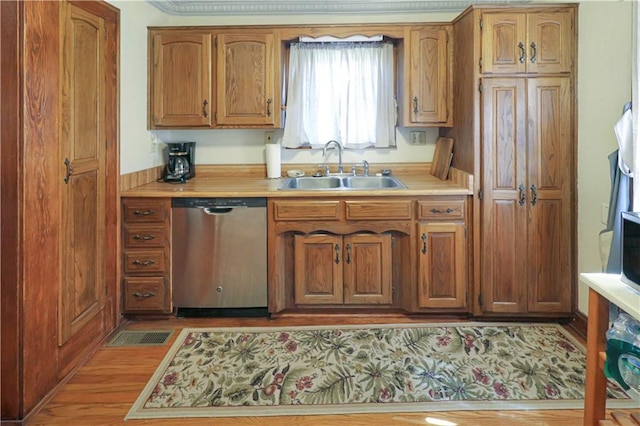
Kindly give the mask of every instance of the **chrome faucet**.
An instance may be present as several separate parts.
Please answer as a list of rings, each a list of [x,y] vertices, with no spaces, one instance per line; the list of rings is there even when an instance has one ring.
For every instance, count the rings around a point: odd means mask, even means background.
[[[326,152],[329,145],[333,144],[337,145],[338,149],[339,160],[338,167],[338,173],[343,173],[343,168],[342,157],[343,147],[339,142],[335,140],[331,140],[324,145],[323,150],[323,157],[326,157]]]

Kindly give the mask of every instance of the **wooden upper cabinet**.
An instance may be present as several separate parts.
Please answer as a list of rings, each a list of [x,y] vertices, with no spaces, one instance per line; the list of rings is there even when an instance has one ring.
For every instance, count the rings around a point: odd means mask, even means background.
[[[482,54],[481,71],[486,74],[535,73],[569,73],[572,67],[573,47],[573,10],[568,10],[554,12],[518,13],[483,13],[481,22],[482,34]]]
[[[246,32],[234,34],[221,33],[217,35],[217,76],[218,86],[217,97],[218,123],[222,125],[268,125],[272,126],[279,122],[280,110],[279,100],[276,96],[276,54],[275,37],[273,31],[265,32]]]
[[[210,31],[166,29],[168,30],[151,30],[149,34],[150,51],[149,80],[149,128],[178,127],[209,127],[215,124],[213,120],[215,112],[211,109],[216,105],[212,100],[213,89],[212,70],[212,44],[213,36]]]
[[[408,82],[404,107],[405,113],[404,121],[406,126],[452,126],[452,121],[451,107],[452,103],[452,85],[450,62],[452,58],[451,47],[451,26],[427,26],[422,28],[410,31],[408,60],[405,77]]]

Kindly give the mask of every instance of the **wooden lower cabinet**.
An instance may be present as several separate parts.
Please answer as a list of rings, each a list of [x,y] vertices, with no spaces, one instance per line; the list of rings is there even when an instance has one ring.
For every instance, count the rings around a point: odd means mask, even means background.
[[[466,272],[465,228],[464,223],[449,223],[427,222],[418,224],[418,252],[418,308],[464,308],[466,304],[467,285]]]
[[[368,304],[383,305],[392,303],[392,274],[391,253],[392,238],[390,234],[358,234],[342,236],[322,234],[294,235],[294,260],[295,278],[294,283],[295,301],[296,305],[331,304]]]
[[[123,313],[128,314],[170,314],[172,310],[171,271],[171,214],[170,199],[126,198],[122,201],[123,211],[123,270],[124,274],[122,287]]]

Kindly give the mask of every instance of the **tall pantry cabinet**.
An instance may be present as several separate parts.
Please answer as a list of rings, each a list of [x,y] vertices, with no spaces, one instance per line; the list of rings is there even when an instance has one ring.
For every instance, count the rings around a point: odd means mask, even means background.
[[[476,175],[474,201],[474,235],[473,314],[479,316],[569,317],[573,313],[576,287],[575,224],[576,149],[575,130],[576,101],[574,91],[577,5],[511,8],[473,7],[464,12],[454,23],[456,50],[454,108],[454,128],[441,130],[442,135],[456,139],[456,152],[453,166]]]
[[[1,284],[0,383],[2,421],[23,419],[72,371],[86,360],[117,324],[119,307],[117,243],[119,226],[118,201],[119,160],[118,121],[119,11],[104,1],[56,1],[0,2],[0,23],[2,34],[0,42],[2,84],[0,108],[2,144],[0,148],[0,218],[1,230],[0,275]]]

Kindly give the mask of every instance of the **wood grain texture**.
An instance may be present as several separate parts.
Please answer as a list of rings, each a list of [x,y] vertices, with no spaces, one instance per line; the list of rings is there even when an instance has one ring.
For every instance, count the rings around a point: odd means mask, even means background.
[[[192,418],[141,420],[124,422],[124,417],[177,336],[177,331],[166,345],[155,347],[104,347],[68,381],[29,423],[33,425],[67,425],[71,424],[98,425],[152,424],[161,426],[180,425],[193,426],[212,423],[228,426],[240,426],[274,424],[303,426],[320,425],[354,426],[389,425],[424,425],[425,416],[443,419],[462,425],[505,425],[516,424],[526,426],[564,425],[569,426],[583,425],[583,410],[469,411],[446,412],[393,413],[307,416],[245,417],[208,419]],[[255,318],[173,319],[162,321],[129,321],[123,328],[130,330],[180,329],[188,327],[284,326],[328,324],[420,323],[424,321],[396,315],[374,317],[343,315],[335,317],[299,316],[275,319]],[[634,410],[615,410],[630,415]],[[611,411],[606,411],[607,419],[612,420]]]
[[[439,137],[436,142],[436,146],[430,172],[434,176],[442,180],[446,180],[448,177],[452,159],[453,158],[454,140],[451,138]]]
[[[343,250],[344,304],[351,304],[391,305],[393,300],[392,287],[392,276],[393,272],[392,257],[392,237],[390,233],[382,234],[356,234],[343,237]]]
[[[165,171],[165,166],[158,166],[135,172],[120,175],[119,183],[120,191],[124,191],[156,181],[162,177]],[[199,168],[197,172],[201,172]]]
[[[0,260],[0,306],[0,321],[2,325],[0,331],[0,375],[0,396],[0,418],[17,419],[22,412],[21,389],[22,391],[21,358],[18,350],[21,340],[21,308],[22,290],[21,285],[22,229],[21,172],[21,163],[20,142],[22,138],[21,91],[21,62],[20,23],[22,19],[24,2],[0,2],[0,58],[1,87],[0,92],[0,170],[0,227],[1,231]]]

